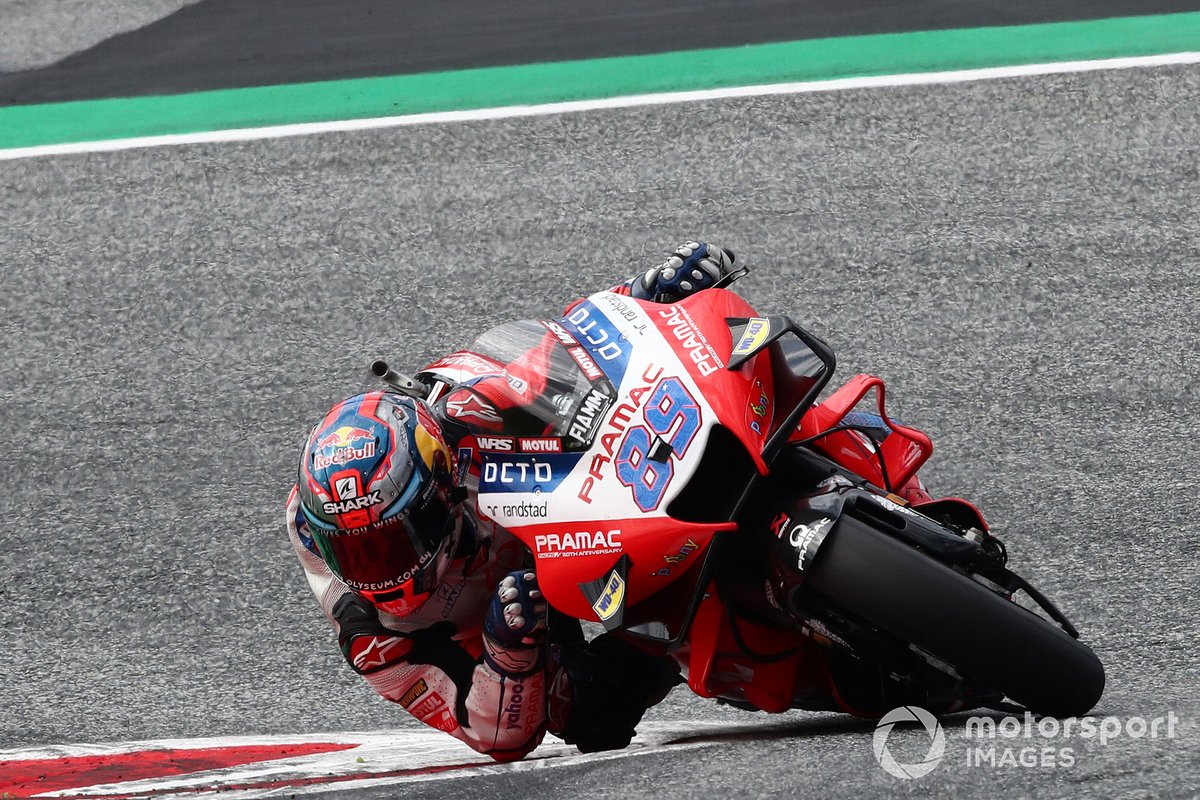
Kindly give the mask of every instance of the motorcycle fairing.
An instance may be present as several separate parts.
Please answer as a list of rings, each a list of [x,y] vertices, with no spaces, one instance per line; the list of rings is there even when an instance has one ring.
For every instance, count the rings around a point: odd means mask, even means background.
[[[883,381],[875,376],[860,374],[853,378],[823,401],[813,406],[803,417],[798,432],[791,437],[798,440],[814,436],[837,426],[870,391],[875,390],[879,417],[890,431],[878,447],[855,431],[840,431],[814,441],[814,446],[854,472],[891,491],[897,491],[907,483],[932,454],[933,444],[929,437],[919,430],[902,425],[889,418],[885,408],[885,387]]]
[[[713,584],[698,608],[692,625],[687,647],[676,654],[686,668],[689,688],[701,697],[719,697],[748,703],[760,710],[778,714],[796,706],[823,710],[833,707],[821,700],[831,696],[833,686],[821,646],[799,631],[784,631],[776,627],[759,624],[745,618],[732,621]],[[745,658],[741,646],[770,657],[752,661]]]
[[[714,534],[735,529],[732,511],[745,497],[744,475],[737,476],[738,486],[726,487],[720,480],[724,463],[710,461],[699,487],[707,494],[730,492],[729,513],[686,521],[667,511],[693,480],[715,431],[733,438],[760,477],[768,472],[763,448],[778,450],[803,411],[828,379],[834,357],[825,345],[786,318],[760,318],[740,296],[715,288],[672,304],[655,304],[604,291],[590,296],[557,321],[510,323],[481,336],[474,349],[507,365],[503,375],[531,385],[535,377],[512,367],[529,364],[527,353],[554,354],[546,387],[565,387],[566,394],[529,402],[530,412],[546,421],[545,435],[564,436],[580,460],[563,476],[556,469],[545,485],[483,483],[477,498],[479,512],[512,532],[534,553],[544,594],[553,607],[578,618],[603,621],[579,587],[608,578],[615,556],[628,556],[631,575],[621,597],[626,609],[661,591],[698,563],[708,564]],[[487,474],[514,467],[512,455],[480,452],[481,468]],[[604,403],[589,402],[600,385],[605,387]],[[735,333],[725,320],[747,320]],[[729,369],[736,347],[741,365]],[[690,584],[697,590],[706,580],[701,577]],[[777,385],[780,374],[788,375],[787,385]],[[764,347],[765,340],[779,340],[779,346]],[[536,454],[524,466],[535,468]],[[804,366],[793,370],[793,356]]]
[[[665,525],[666,509],[693,477],[713,427],[720,424],[741,442],[762,473],[767,469],[759,455],[773,409],[767,408],[774,388],[768,362],[733,372],[724,369],[734,342],[723,319],[754,314],[742,298],[720,289],[670,305],[654,304],[607,292],[591,296],[558,321],[542,326],[566,346],[563,330],[585,350],[617,395],[604,409],[577,464],[561,477],[555,469],[553,486],[483,484],[478,497],[479,511],[514,533],[536,556],[541,584],[549,602],[563,612],[586,619],[599,619],[579,586],[606,578],[615,551],[629,556],[631,568],[655,579],[630,581],[623,604],[636,604],[684,572],[671,558],[700,559],[716,531],[734,529],[733,523],[691,523],[674,520]],[[496,472],[514,456],[483,452],[481,469]],[[540,518],[544,506],[547,523],[527,517],[533,503]],[[606,546],[617,532],[621,543],[614,549]]]

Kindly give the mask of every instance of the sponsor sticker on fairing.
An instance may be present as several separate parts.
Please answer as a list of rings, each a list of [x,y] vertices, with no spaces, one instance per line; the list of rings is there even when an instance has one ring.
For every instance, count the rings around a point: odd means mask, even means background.
[[[657,577],[662,577],[669,576],[675,566],[682,564],[687,561],[690,556],[699,549],[699,545],[693,538],[688,538],[685,543],[681,545],[678,551],[672,554],[663,555],[663,560],[668,566],[659,568],[650,575]]]
[[[600,620],[609,620],[619,611],[624,597],[625,583],[618,572],[614,570],[611,574],[603,592],[592,606]]]
[[[748,408],[747,421],[749,426],[756,434],[763,435],[765,431],[764,426],[770,406],[770,399],[760,380],[755,378],[753,386],[748,402]]]
[[[491,518],[499,520],[503,519],[510,520],[545,519],[548,515],[548,501],[537,502],[533,501],[524,501],[508,503],[491,503],[481,504]]]
[[[664,319],[672,337],[688,353],[687,360],[691,361],[703,377],[724,368],[725,364],[685,308],[674,304],[660,310],[659,316]]]
[[[624,296],[612,293],[606,293],[601,296],[600,300],[610,307],[611,310],[627,322],[637,322],[640,317],[639,312],[633,303]]]
[[[591,301],[585,300],[577,305],[561,322],[562,326],[570,332],[575,340],[581,345],[614,385],[620,386],[629,364],[632,346],[618,327]]]
[[[484,495],[499,493],[526,493],[539,494],[553,492],[572,471],[582,456],[578,453],[557,452],[514,454],[499,452],[487,452],[482,454],[483,458],[479,471],[479,494]],[[493,502],[506,502],[510,501],[493,498]]]
[[[622,550],[620,529],[606,531],[602,530],[541,534],[535,537],[536,555],[538,559],[601,555],[618,553]]]
[[[568,352],[590,381],[598,381],[605,377],[602,371],[582,347],[576,346],[567,347]]]
[[[541,322],[561,343],[567,346],[572,346],[577,344],[576,340],[572,337],[562,325],[557,322],[545,320]]]
[[[628,395],[613,411],[599,437],[603,452],[594,452],[589,467],[588,474],[578,492],[579,499],[588,504],[592,502],[591,493],[596,484],[604,480],[603,466],[612,462],[621,437],[633,423],[634,416],[641,407],[645,395],[649,393],[653,384],[663,375],[663,368],[651,364],[643,371],[638,384],[629,389]]]
[[[576,410],[575,414],[568,427],[568,434],[577,441],[583,443],[590,442],[596,430],[599,426],[613,400],[613,395],[606,383],[597,383],[584,397]]]
[[[533,459],[514,459],[488,460],[483,464],[481,480],[485,491],[532,491],[534,487],[550,484],[554,478],[553,468],[550,463]]]
[[[453,369],[463,371],[475,376],[499,373],[504,369],[499,363],[476,354],[464,351],[452,354],[430,364],[425,370],[432,371],[439,369]]]
[[[553,437],[523,437],[519,439],[519,448],[521,452],[530,453],[557,453],[562,452],[562,439]]]
[[[486,451],[511,452],[515,450],[515,441],[513,437],[503,436],[477,435],[475,437],[479,450]]]
[[[734,356],[747,355],[753,352],[765,342],[770,332],[770,325],[768,320],[764,318],[752,318],[748,320],[747,325],[741,337],[731,352]]]

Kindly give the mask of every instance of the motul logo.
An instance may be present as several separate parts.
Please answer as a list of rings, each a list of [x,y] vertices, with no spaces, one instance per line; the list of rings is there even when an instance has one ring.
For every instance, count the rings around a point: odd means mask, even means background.
[[[554,453],[561,452],[562,448],[561,440],[553,438],[523,438],[519,440],[522,452],[539,452]]]
[[[588,378],[593,381],[598,380],[603,377],[603,373],[598,366],[582,348],[578,347],[573,347],[568,349],[572,356]]]

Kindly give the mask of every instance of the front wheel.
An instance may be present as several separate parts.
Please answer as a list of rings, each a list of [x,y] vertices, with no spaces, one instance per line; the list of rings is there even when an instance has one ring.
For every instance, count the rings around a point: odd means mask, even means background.
[[[1099,701],[1104,687],[1104,668],[1092,650],[1047,621],[932,558],[853,517],[844,516],[817,553],[803,590],[821,595],[846,614],[913,645],[947,663],[965,677],[999,691],[1036,713],[1062,717],[1084,715]]]

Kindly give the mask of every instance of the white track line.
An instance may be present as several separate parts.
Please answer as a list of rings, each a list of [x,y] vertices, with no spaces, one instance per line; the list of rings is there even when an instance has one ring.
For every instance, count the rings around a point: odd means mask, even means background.
[[[430,124],[490,120],[725,99],[871,88],[953,83],[1104,70],[1143,68],[1200,63],[1200,51],[1161,55],[1023,65],[964,70],[901,74],[624,96],[589,100],[428,113],[363,119],[342,120],[72,143],[0,150],[0,160],[190,144],[232,142]]]
[[[235,737],[146,741],[111,744],[56,745],[0,751],[0,762],[65,758],[76,756],[110,756],[147,750],[194,749],[313,742],[356,744],[352,749],[260,761],[230,767],[119,782],[87,785],[83,775],[78,786],[33,795],[37,797],[102,797],[114,795],[152,795],[159,799],[220,797],[229,800],[248,800],[276,796],[358,790],[371,787],[567,766],[644,755],[668,749],[674,752],[712,745],[719,737],[757,729],[770,732],[770,725],[749,727],[709,721],[644,723],[628,749],[586,755],[551,737],[524,760],[501,765],[441,732],[419,729],[291,736]]]

